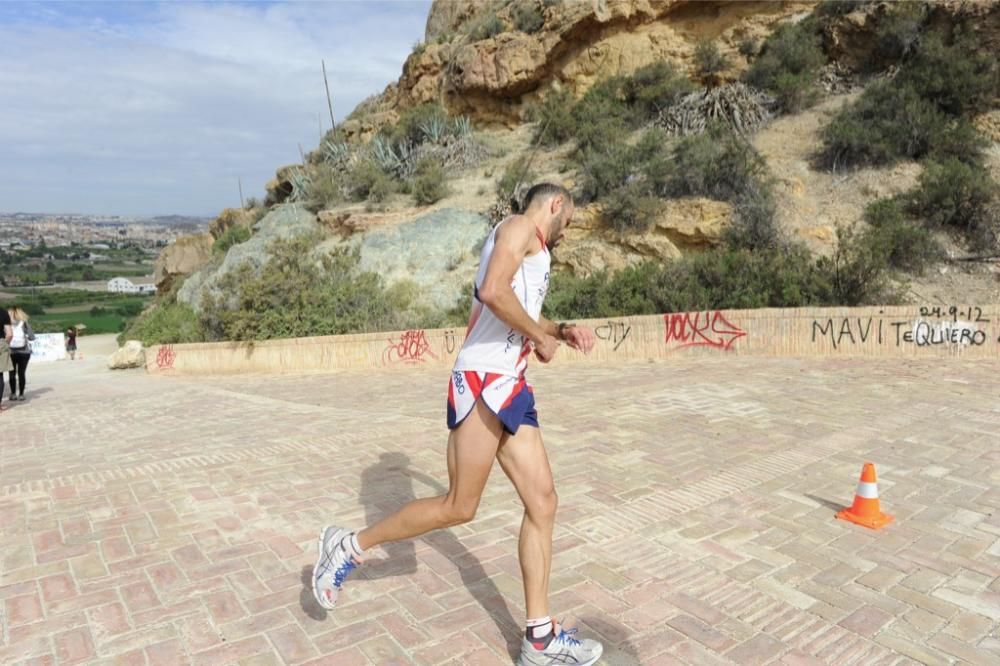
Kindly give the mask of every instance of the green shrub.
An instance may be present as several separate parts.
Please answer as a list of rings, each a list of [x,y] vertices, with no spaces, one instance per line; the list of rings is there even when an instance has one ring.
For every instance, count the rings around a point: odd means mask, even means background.
[[[213,339],[232,340],[260,340],[290,337],[345,334],[351,332],[396,330],[399,322],[397,313],[405,310],[409,304],[395,301],[376,273],[358,271],[359,253],[341,249],[329,255],[317,256],[313,253],[319,237],[300,237],[295,239],[275,241],[269,248],[270,258],[262,269],[256,270],[247,263],[227,274],[217,284],[219,296],[206,295],[201,320],[203,328]]]
[[[514,195],[516,186],[520,183],[532,183],[535,179],[535,174],[527,169],[528,157],[521,157],[508,164],[496,185],[496,193],[499,198],[504,199],[509,198]]]
[[[739,53],[749,60],[757,56],[760,50],[760,46],[754,37],[746,36],[739,42],[738,49]]]
[[[862,233],[853,227],[838,227],[837,232],[837,245],[831,257],[820,257],[816,263],[818,270],[827,276],[831,289],[831,304],[848,305],[892,304],[899,302],[901,289],[894,286],[889,276],[888,249],[886,244],[872,241],[878,239],[870,234]]]
[[[514,23],[518,30],[528,34],[532,34],[540,30],[544,24],[544,17],[538,4],[533,0],[522,0],[514,10],[513,15]]]
[[[911,86],[897,86],[893,81],[881,81],[869,86],[855,103],[842,110],[822,131],[823,150],[820,161],[831,168],[891,164],[902,158],[919,159],[930,153],[937,139],[948,126],[948,119],[930,102],[920,97]]]
[[[241,225],[234,225],[226,230],[213,244],[213,253],[219,253],[224,254],[233,246],[247,241],[251,236],[251,231],[248,227]]]
[[[124,344],[125,340],[134,339],[141,341],[144,346],[173,343],[204,342],[207,338],[197,315],[191,307],[186,304],[174,302],[163,302],[145,312],[132,322],[118,338],[119,344]]]
[[[353,165],[346,178],[347,187],[352,199],[356,201],[382,202],[392,193],[393,187],[392,179],[372,160],[360,160]]]
[[[625,103],[634,110],[640,122],[658,117],[660,111],[673,105],[686,95],[695,90],[695,85],[669,61],[658,61],[637,70],[623,81],[622,88]]]
[[[870,228],[863,233],[864,240],[875,245],[877,251],[884,255],[889,265],[895,268],[922,274],[928,265],[939,259],[942,253],[941,249],[927,229],[906,219],[903,207],[898,199],[887,198],[877,200],[868,205],[865,211],[865,219]]]
[[[555,319],[595,318],[658,313],[657,306],[648,296],[653,292],[653,285],[660,276],[661,266],[653,262],[646,262],[638,266],[626,268],[612,275],[602,271],[585,278],[564,274],[556,275],[551,281],[544,305],[547,317]]]
[[[611,77],[592,86],[575,104],[572,111],[572,117],[575,124],[573,135],[576,140],[578,150],[583,151],[594,148],[603,149],[623,141],[634,123],[634,114],[625,102],[623,89],[625,81],[624,77]]]
[[[141,301],[125,301],[114,308],[114,313],[122,317],[127,318],[135,317],[143,311],[144,305]]]
[[[652,226],[662,211],[664,204],[663,200],[650,194],[648,189],[638,182],[632,182],[614,191],[607,197],[603,212],[603,218],[609,226],[620,233],[645,231]]]
[[[545,305],[547,316],[554,319],[595,318],[656,313],[768,307],[794,307],[832,304],[834,300],[830,274],[821,269],[803,246],[790,246],[785,248],[759,251],[719,249],[693,255],[667,263],[646,262],[611,275],[601,272],[586,278],[558,275],[553,278]]]
[[[784,241],[775,220],[777,206],[772,189],[769,184],[763,181],[752,180],[745,185],[743,190],[731,200],[733,207],[733,220],[726,229],[724,237],[727,247],[735,249],[762,250],[778,248]]]
[[[669,158],[665,133],[658,128],[646,130],[634,146],[628,144],[624,136],[616,141],[608,141],[602,145],[590,147],[584,151],[579,168],[581,181],[579,188],[581,201],[601,199],[631,182],[641,184],[643,193],[657,195],[670,171]]]
[[[991,200],[998,194],[998,187],[984,168],[952,158],[941,162],[929,162],[920,177],[918,187],[908,194],[908,212],[925,220],[928,224],[939,227],[953,227],[974,233],[983,221],[983,214]]]
[[[996,57],[976,53],[977,46],[971,39],[958,39],[954,45],[946,46],[938,34],[930,34],[923,39],[915,55],[902,66],[897,77],[898,86],[911,86],[919,96],[936,104],[941,111],[953,116],[971,116],[988,110],[996,95],[1000,92]]]
[[[767,175],[766,166],[763,160],[748,142],[724,126],[716,124],[704,133],[685,137],[673,148],[671,173],[664,186],[664,193],[671,196],[698,195],[731,202]]]
[[[422,205],[433,204],[446,196],[449,191],[446,180],[446,176],[444,168],[440,161],[432,158],[423,158],[417,165],[416,172],[412,182],[412,193],[417,204]]]
[[[787,113],[797,112],[812,104],[818,96],[815,86],[816,77],[825,60],[817,35],[801,24],[781,26],[767,38],[757,59],[744,75],[744,81],[753,86],[770,91],[776,98],[780,110]]]
[[[573,112],[574,101],[572,95],[566,90],[551,90],[540,103],[532,109],[532,119],[537,123],[535,129],[533,140],[547,146],[562,144],[575,136],[576,122]]]
[[[89,312],[90,316],[95,317],[99,317],[108,314],[108,310],[103,307],[95,305],[90,308]]]
[[[386,132],[391,143],[407,143],[415,146],[424,142],[426,138],[425,127],[435,123],[448,124],[448,114],[439,102],[428,102],[403,111],[395,125]]]
[[[923,2],[906,1],[895,3],[876,28],[876,41],[875,56],[870,63],[877,68],[883,68],[906,58],[914,52],[921,39],[929,13],[929,5]]]
[[[704,40],[697,44],[694,55],[696,68],[699,74],[704,77],[711,76],[727,69],[730,65],[729,61],[720,51],[718,46],[714,41]]]
[[[814,9],[814,13],[821,16],[838,16],[845,15],[874,2],[876,0],[824,0]]]
[[[472,31],[470,37],[472,42],[482,41],[495,36],[504,32],[506,27],[502,20],[497,16],[495,12],[489,12]]]
[[[321,164],[312,169],[309,176],[301,179],[301,186],[302,192],[300,196],[295,196],[295,199],[300,200],[307,209],[314,212],[332,208],[342,202],[344,198],[343,186],[341,181],[342,175],[327,164]]]

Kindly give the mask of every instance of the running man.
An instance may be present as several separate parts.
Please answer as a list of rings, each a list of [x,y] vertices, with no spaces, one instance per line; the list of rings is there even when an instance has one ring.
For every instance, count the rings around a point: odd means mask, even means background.
[[[548,599],[553,527],[558,502],[548,458],[541,438],[532,390],[525,380],[526,359],[532,351],[543,364],[552,360],[561,341],[588,354],[596,341],[592,330],[564,323],[558,325],[540,316],[549,281],[550,250],[559,244],[575,210],[567,189],[544,182],[531,188],[525,198],[524,214],[511,216],[496,226],[482,248],[466,340],[457,357],[448,389],[447,420],[450,431],[447,449],[449,489],[446,495],[409,502],[394,514],[358,532],[329,525],[320,534],[318,559],[313,572],[313,590],[319,605],[332,610],[345,579],[360,564],[368,550],[385,543],[417,537],[431,531],[467,523],[473,520],[495,458],[512,483],[524,505],[518,551],[524,586],[527,622],[519,663],[523,666],[589,666],[599,659],[604,647],[594,640],[574,638],[575,629],[564,631],[551,618]]]

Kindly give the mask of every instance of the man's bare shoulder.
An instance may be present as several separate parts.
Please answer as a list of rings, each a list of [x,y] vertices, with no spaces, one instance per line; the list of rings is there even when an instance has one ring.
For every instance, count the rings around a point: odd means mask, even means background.
[[[512,242],[518,244],[535,236],[534,225],[528,217],[519,214],[515,214],[507,218],[502,222],[497,230],[496,237],[498,241]]]

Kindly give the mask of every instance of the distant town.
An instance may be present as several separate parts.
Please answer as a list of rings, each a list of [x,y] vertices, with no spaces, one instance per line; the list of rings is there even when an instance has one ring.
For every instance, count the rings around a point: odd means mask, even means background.
[[[172,215],[149,217],[136,217],[104,215],[24,213],[20,212],[6,213],[0,212],[0,248],[21,247],[33,247],[43,243],[50,247],[103,244],[114,247],[123,242],[131,246],[150,249],[163,247],[178,236],[206,230],[211,218],[202,218]]]
[[[210,219],[179,216],[139,217],[25,213],[0,213],[0,287],[59,286],[93,289],[115,278],[129,278],[135,285],[152,282],[153,265],[160,250],[179,236],[204,231]]]

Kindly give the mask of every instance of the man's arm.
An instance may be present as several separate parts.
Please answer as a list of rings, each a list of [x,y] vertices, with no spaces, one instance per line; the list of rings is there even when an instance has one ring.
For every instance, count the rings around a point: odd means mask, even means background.
[[[587,353],[591,351],[595,343],[595,337],[593,331],[589,328],[566,322],[556,323],[541,316],[539,323],[547,333],[553,336],[558,340],[566,342],[574,349]]]
[[[530,316],[518,300],[511,287],[515,273],[537,240],[534,227],[527,218],[519,217],[506,222],[497,232],[494,247],[483,282],[478,291],[479,300],[502,321],[533,342],[543,361],[550,360],[557,346],[555,338]]]

